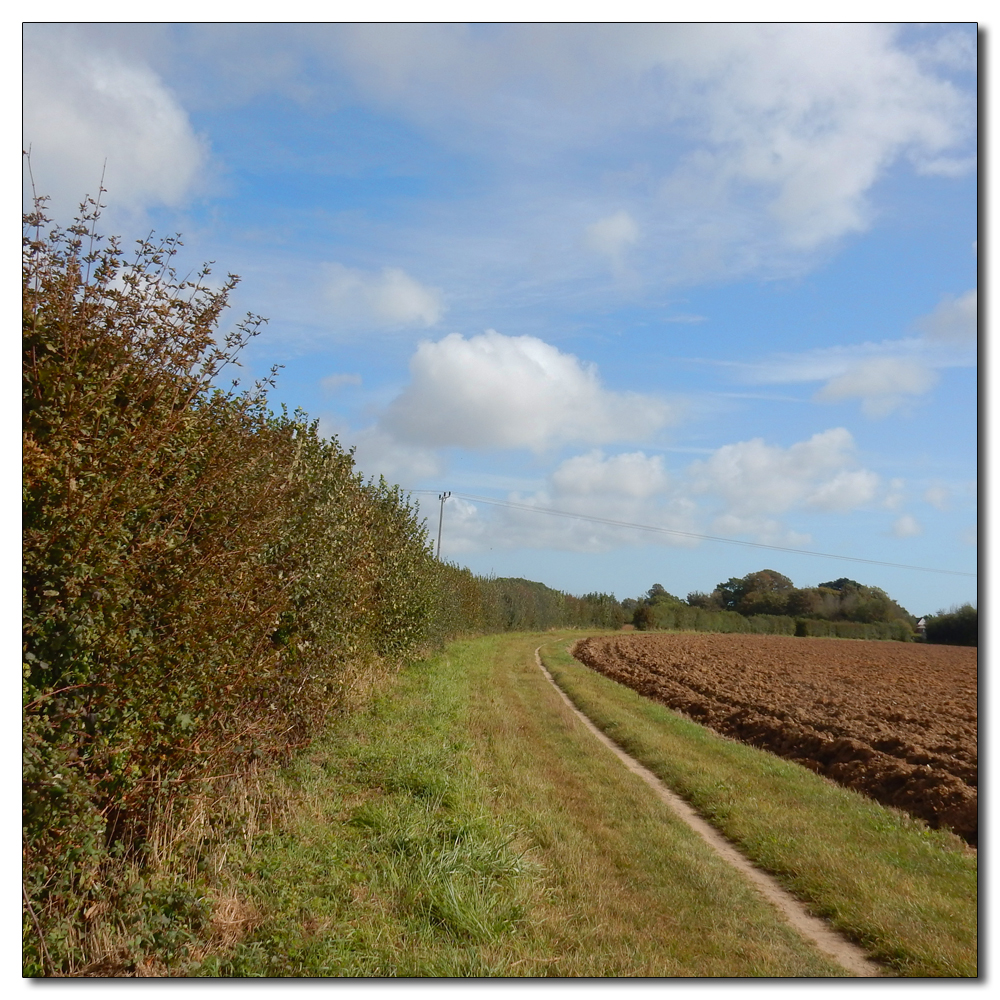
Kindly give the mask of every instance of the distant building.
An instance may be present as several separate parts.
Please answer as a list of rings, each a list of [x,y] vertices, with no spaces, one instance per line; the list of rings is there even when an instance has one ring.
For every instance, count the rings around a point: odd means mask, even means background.
[[[922,617],[918,619],[916,625],[916,629],[918,633],[922,636],[924,636],[926,632],[926,619]]]

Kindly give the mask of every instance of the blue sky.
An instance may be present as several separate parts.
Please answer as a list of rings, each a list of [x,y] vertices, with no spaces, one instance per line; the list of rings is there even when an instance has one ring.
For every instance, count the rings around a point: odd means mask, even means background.
[[[243,277],[233,307],[270,318],[244,359],[248,380],[283,364],[273,400],[304,409],[356,453],[359,468],[412,489],[436,527],[438,491],[516,502],[518,507],[492,506],[455,495],[446,506],[442,554],[479,572],[528,577],[574,593],[601,590],[634,597],[657,581],[679,596],[767,566],[806,586],[843,575],[882,587],[917,615],[975,598],[976,540],[976,33],[973,25],[245,25],[47,25],[25,28],[25,120],[35,179],[61,219],[96,185],[106,158],[106,230],[132,236],[149,230],[184,233],[183,268],[209,260]],[[695,538],[696,534],[942,570],[925,572]],[[545,514],[541,508],[685,532],[676,536]]]

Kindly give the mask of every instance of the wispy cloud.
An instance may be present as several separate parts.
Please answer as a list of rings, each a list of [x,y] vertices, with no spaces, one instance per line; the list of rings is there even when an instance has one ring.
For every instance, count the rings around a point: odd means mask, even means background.
[[[973,289],[960,296],[946,296],[931,314],[918,320],[918,326],[929,340],[967,346],[975,342],[977,334],[978,312],[977,289]]]
[[[331,311],[331,319],[337,322],[371,328],[397,329],[416,326],[432,326],[441,319],[445,311],[442,290],[423,284],[399,268],[387,267],[376,273],[367,272],[337,263],[328,263],[324,269],[324,292]]]
[[[586,227],[586,244],[589,249],[607,257],[616,272],[621,272],[624,266],[624,258],[626,251],[638,241],[640,233],[638,225],[628,212],[622,210],[601,219]]]
[[[826,403],[859,400],[864,415],[878,419],[904,408],[909,402],[928,393],[938,381],[937,370],[955,367],[970,367],[976,364],[975,346],[977,317],[977,293],[973,290],[958,297],[946,296],[931,314],[918,318],[915,324],[925,336],[825,347],[797,354],[781,353],[758,362],[709,361],[702,362],[732,369],[743,382],[762,384],[826,383],[812,396],[815,401]]]

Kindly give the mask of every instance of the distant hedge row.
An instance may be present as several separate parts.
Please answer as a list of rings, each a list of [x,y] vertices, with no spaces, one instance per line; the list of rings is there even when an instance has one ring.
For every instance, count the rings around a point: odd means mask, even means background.
[[[634,619],[636,627],[642,629],[684,630],[723,633],[763,634],[905,641],[911,641],[914,635],[905,621],[867,624],[853,622],[798,618],[780,615],[758,615],[746,617],[734,611],[713,611],[680,605],[660,605],[638,607]]]

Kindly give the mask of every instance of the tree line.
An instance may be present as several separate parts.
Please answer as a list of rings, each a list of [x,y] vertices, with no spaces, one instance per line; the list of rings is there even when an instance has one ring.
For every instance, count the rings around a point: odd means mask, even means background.
[[[909,641],[914,638],[917,619],[879,588],[865,585],[845,577],[819,584],[815,587],[797,588],[788,577],[774,570],[765,569],[719,583],[711,593],[691,592],[683,600],[656,583],[643,597],[623,602],[637,629],[680,628],[708,631],[759,633]]]

